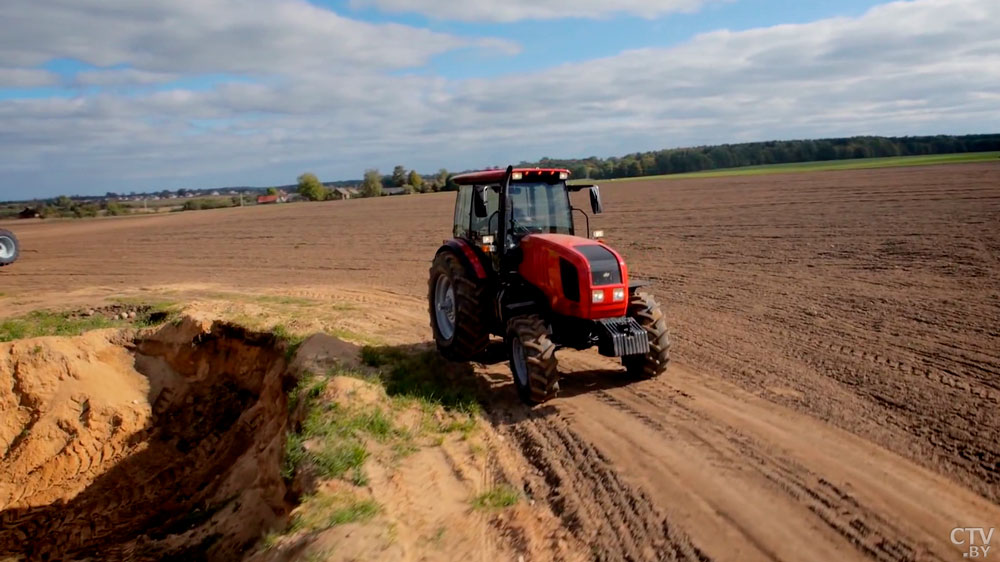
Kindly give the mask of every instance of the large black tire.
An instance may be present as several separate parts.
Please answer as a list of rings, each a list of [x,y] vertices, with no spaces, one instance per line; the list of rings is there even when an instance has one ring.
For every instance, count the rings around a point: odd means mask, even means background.
[[[634,317],[647,333],[649,344],[649,351],[643,355],[624,356],[622,362],[631,377],[646,379],[656,377],[665,371],[669,362],[669,353],[670,341],[665,317],[659,305],[651,295],[643,292],[636,292],[630,296],[627,316]]]
[[[7,230],[0,229],[0,267],[6,266],[11,264],[19,258],[19,243],[14,234]]]
[[[428,294],[430,321],[438,349],[446,358],[456,361],[470,360],[485,350],[489,340],[489,321],[490,315],[485,283],[477,280],[465,267],[455,254],[444,250],[436,256],[430,269]],[[451,288],[452,301],[451,330],[444,326],[439,326],[437,310],[440,303],[436,299],[436,290],[441,282]]]
[[[519,397],[529,406],[545,402],[555,397],[559,389],[559,377],[557,360],[555,355],[556,347],[549,337],[549,331],[540,317],[533,315],[513,317],[509,322],[506,338],[510,366]]]

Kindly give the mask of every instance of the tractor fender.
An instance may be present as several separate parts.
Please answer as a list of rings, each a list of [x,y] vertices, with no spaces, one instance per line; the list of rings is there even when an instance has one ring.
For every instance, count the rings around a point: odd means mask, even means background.
[[[647,280],[642,280],[633,278],[629,278],[628,289],[630,294],[632,294],[639,289],[644,287],[651,286],[651,281]]]
[[[490,269],[484,266],[486,262],[486,257],[481,251],[462,239],[454,238],[444,241],[442,245],[437,251],[435,256],[443,252],[452,252],[466,268],[474,273],[477,279],[484,280],[490,277]]]

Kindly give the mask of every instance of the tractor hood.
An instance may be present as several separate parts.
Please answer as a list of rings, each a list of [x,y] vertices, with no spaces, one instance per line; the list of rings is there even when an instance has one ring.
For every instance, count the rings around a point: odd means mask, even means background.
[[[626,264],[619,254],[601,242],[575,236],[559,234],[531,234],[523,238],[520,245],[524,256],[519,271],[526,280],[543,291],[549,300],[549,305],[555,312],[574,317],[594,319],[624,316],[627,308],[628,274]]]

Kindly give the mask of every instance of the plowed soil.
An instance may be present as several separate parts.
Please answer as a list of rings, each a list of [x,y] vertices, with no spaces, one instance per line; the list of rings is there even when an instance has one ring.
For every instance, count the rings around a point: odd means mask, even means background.
[[[531,411],[517,404],[506,367],[497,357],[476,365],[491,421],[530,465],[523,486],[601,559],[836,560],[958,560],[963,552],[949,540],[952,527],[1000,527],[1000,164],[967,165],[719,179],[621,182],[603,186],[606,214],[591,220],[626,257],[635,276],[648,278],[671,323],[674,363],[661,379],[634,383],[622,378],[619,365],[592,352],[560,352],[563,392],[557,400]],[[21,261],[0,274],[4,313],[138,289],[269,291],[356,304],[359,327],[370,326],[390,343],[426,343],[426,270],[438,243],[449,235],[453,194],[252,208],[94,221],[13,224],[24,247]]]

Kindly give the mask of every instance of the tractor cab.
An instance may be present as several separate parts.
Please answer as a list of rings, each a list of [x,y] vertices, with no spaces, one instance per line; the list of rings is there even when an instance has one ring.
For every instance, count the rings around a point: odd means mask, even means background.
[[[568,169],[510,168],[461,174],[452,178],[458,185],[452,237],[439,248],[430,271],[429,288],[431,323],[438,349],[451,359],[468,360],[484,350],[491,334],[505,337],[518,392],[527,403],[539,403],[553,397],[558,389],[555,350],[559,347],[582,349],[596,346],[602,355],[621,358],[629,373],[638,376],[657,376],[666,368],[668,342],[664,317],[652,297],[637,290],[645,284],[630,279],[624,258],[601,240],[601,232],[590,233],[589,215],[571,205],[570,192],[588,189],[593,214],[602,213],[601,193],[596,185],[568,185]],[[580,236],[574,223],[574,211],[583,215],[587,229]]]
[[[531,234],[559,234],[573,236],[577,234],[573,218],[574,211],[583,214],[588,228],[583,237],[589,237],[589,218],[582,210],[572,207],[569,193],[589,188],[591,195],[592,211],[596,214],[601,212],[599,188],[595,185],[568,185],[569,171],[564,169],[533,169],[490,170],[458,175],[452,178],[460,187],[455,207],[454,236],[482,245],[484,239],[497,244],[496,253],[501,254],[516,247],[524,236]]]

